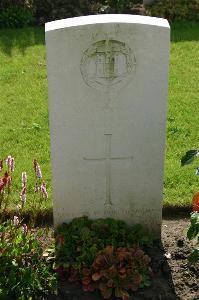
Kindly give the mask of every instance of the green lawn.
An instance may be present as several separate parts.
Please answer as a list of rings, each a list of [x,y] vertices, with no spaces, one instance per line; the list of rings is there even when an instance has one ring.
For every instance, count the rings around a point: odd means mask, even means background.
[[[192,165],[181,168],[180,161],[181,157],[188,149],[199,149],[199,24],[184,23],[179,23],[173,25],[171,34],[172,40],[171,46],[170,61],[169,86],[169,101],[167,121],[167,141],[166,150],[165,173],[164,203],[171,205],[185,205],[190,203],[193,193],[199,191],[199,177],[195,175],[194,167],[199,166],[199,160]]]
[[[12,30],[0,30],[0,93],[1,97],[0,106],[0,158],[4,158],[9,154],[15,157],[16,165],[13,181],[13,208],[20,200],[19,195],[21,187],[21,171],[28,171],[28,197],[26,207],[29,209],[34,197],[34,174],[32,168],[32,161],[35,157],[40,162],[49,193],[49,200],[40,202],[42,209],[51,207],[51,175],[49,141],[48,112],[47,104],[48,98],[47,87],[44,34],[44,28],[28,28]],[[170,64],[169,97],[169,103],[167,129],[167,138],[165,172],[164,203],[172,205],[185,205],[190,203],[193,193],[199,190],[199,178],[194,173],[194,166],[199,165],[199,161],[192,165],[181,168],[180,163],[180,158],[189,149],[199,148],[199,45],[199,24],[183,23],[173,25]]]

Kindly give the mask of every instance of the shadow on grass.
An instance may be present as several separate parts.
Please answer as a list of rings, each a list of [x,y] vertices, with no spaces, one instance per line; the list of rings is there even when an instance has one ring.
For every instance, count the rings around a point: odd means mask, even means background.
[[[163,219],[172,220],[172,219],[176,220],[184,218],[189,218],[192,211],[192,205],[188,205],[180,206],[177,205],[173,206],[168,205],[164,205],[163,207],[162,216],[163,214]]]
[[[45,37],[44,27],[26,27],[28,28],[12,29],[1,29],[0,32],[0,50],[4,53],[9,56],[13,56],[13,49],[16,49],[20,51],[22,55],[24,55],[28,47],[38,45],[44,45]]]
[[[163,214],[163,219],[168,220],[176,220],[184,218],[189,218],[192,210],[191,204],[186,206],[164,206],[162,216]],[[42,209],[35,212],[34,217],[34,225],[37,226],[44,226],[48,225],[53,226],[53,209],[52,207],[50,208]],[[33,216],[33,212],[30,210],[28,210],[23,212],[21,216],[24,222],[28,224],[30,223]],[[5,212],[5,220],[10,219],[12,219],[16,212],[15,210],[9,210]]]
[[[34,212],[30,210],[27,210],[21,213],[20,217],[23,221],[23,223],[30,224],[32,224],[32,220],[33,222],[33,226],[37,227],[38,225],[39,227],[46,226],[53,226],[53,209],[51,208],[45,208],[47,209],[42,209]],[[16,210],[6,210],[3,214],[3,221],[10,219],[13,219],[14,215],[16,215]]]
[[[45,45],[45,32],[44,27],[26,27],[28,28],[12,29],[0,29],[0,50],[8,56],[12,56],[13,48],[17,49],[24,55],[28,47],[38,45]],[[183,22],[175,22],[171,24],[171,42],[190,41],[199,41],[199,22],[191,22],[185,21]]]
[[[172,42],[191,41],[198,41],[199,39],[199,22],[178,21],[180,22],[175,22],[172,24],[171,25],[171,40]]]

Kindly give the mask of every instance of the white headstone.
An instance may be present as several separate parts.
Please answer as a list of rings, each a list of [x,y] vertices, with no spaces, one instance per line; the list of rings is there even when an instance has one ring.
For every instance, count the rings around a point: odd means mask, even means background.
[[[162,209],[163,169],[164,157],[168,67],[170,30],[167,20],[140,16],[124,15],[96,15],[69,19],[51,22],[46,24],[47,63],[48,71],[52,169],[53,175],[54,219],[55,225],[86,214],[91,218],[112,217],[124,220],[128,223],[139,223],[145,225],[156,234],[160,233]]]

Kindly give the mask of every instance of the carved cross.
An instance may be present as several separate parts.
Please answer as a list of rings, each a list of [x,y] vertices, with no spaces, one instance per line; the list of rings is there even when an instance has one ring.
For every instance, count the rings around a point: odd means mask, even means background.
[[[104,157],[94,158],[95,157],[91,158],[84,157],[84,160],[99,161],[105,161],[106,167],[106,199],[104,205],[107,206],[111,206],[113,205],[111,197],[111,166],[112,160],[120,160],[133,159],[133,156],[125,157],[112,157],[111,154],[111,140],[112,134],[105,134],[106,142],[106,152]]]

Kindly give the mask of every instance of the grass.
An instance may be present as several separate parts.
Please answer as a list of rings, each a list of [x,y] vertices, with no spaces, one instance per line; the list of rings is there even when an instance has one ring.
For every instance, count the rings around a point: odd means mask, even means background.
[[[52,207],[50,149],[47,101],[48,103],[46,68],[44,37],[44,28],[27,28],[13,30],[0,30],[0,93],[1,97],[0,106],[0,158],[4,158],[9,154],[15,157],[16,161],[13,184],[13,209],[20,200],[19,195],[21,188],[21,171],[28,171],[28,197],[26,207],[30,209],[32,201],[41,201],[34,198],[34,176],[32,165],[33,158],[37,158],[40,163],[49,194],[49,199],[40,203],[43,211]],[[199,124],[198,119],[199,107],[199,85],[198,81],[199,75],[199,23],[177,23],[172,25],[172,35],[169,82],[169,102],[167,124],[167,140],[166,149],[165,172],[164,205],[189,205],[193,194],[199,190],[199,179],[194,173],[194,165],[181,168],[180,163],[181,156],[189,149],[199,148]]]
[[[1,97],[0,108],[0,157],[5,158],[9,153],[16,158],[16,166],[14,174],[13,199],[14,206],[20,201],[19,195],[21,187],[21,171],[27,171],[28,175],[28,191],[27,208],[29,207],[29,203],[33,202],[35,196],[34,191],[34,175],[32,167],[32,159],[37,158],[42,168],[44,178],[47,184],[50,196],[49,199],[41,204],[42,209],[51,207],[51,177],[49,141],[48,111],[47,106],[48,97],[47,92],[47,85],[44,38],[44,30],[41,28],[26,28],[28,29],[8,30],[1,30],[0,35],[0,93]]]
[[[169,102],[167,122],[167,141],[166,148],[164,201],[165,205],[189,205],[193,194],[199,190],[199,178],[195,175],[194,168],[199,165],[199,161],[197,161],[192,165],[181,168],[180,163],[180,159],[185,152],[190,149],[199,149],[199,124],[198,120],[199,106],[199,84],[198,80],[199,76],[199,24],[195,23],[178,23],[173,25],[171,37],[172,37],[170,60],[169,87]]]

